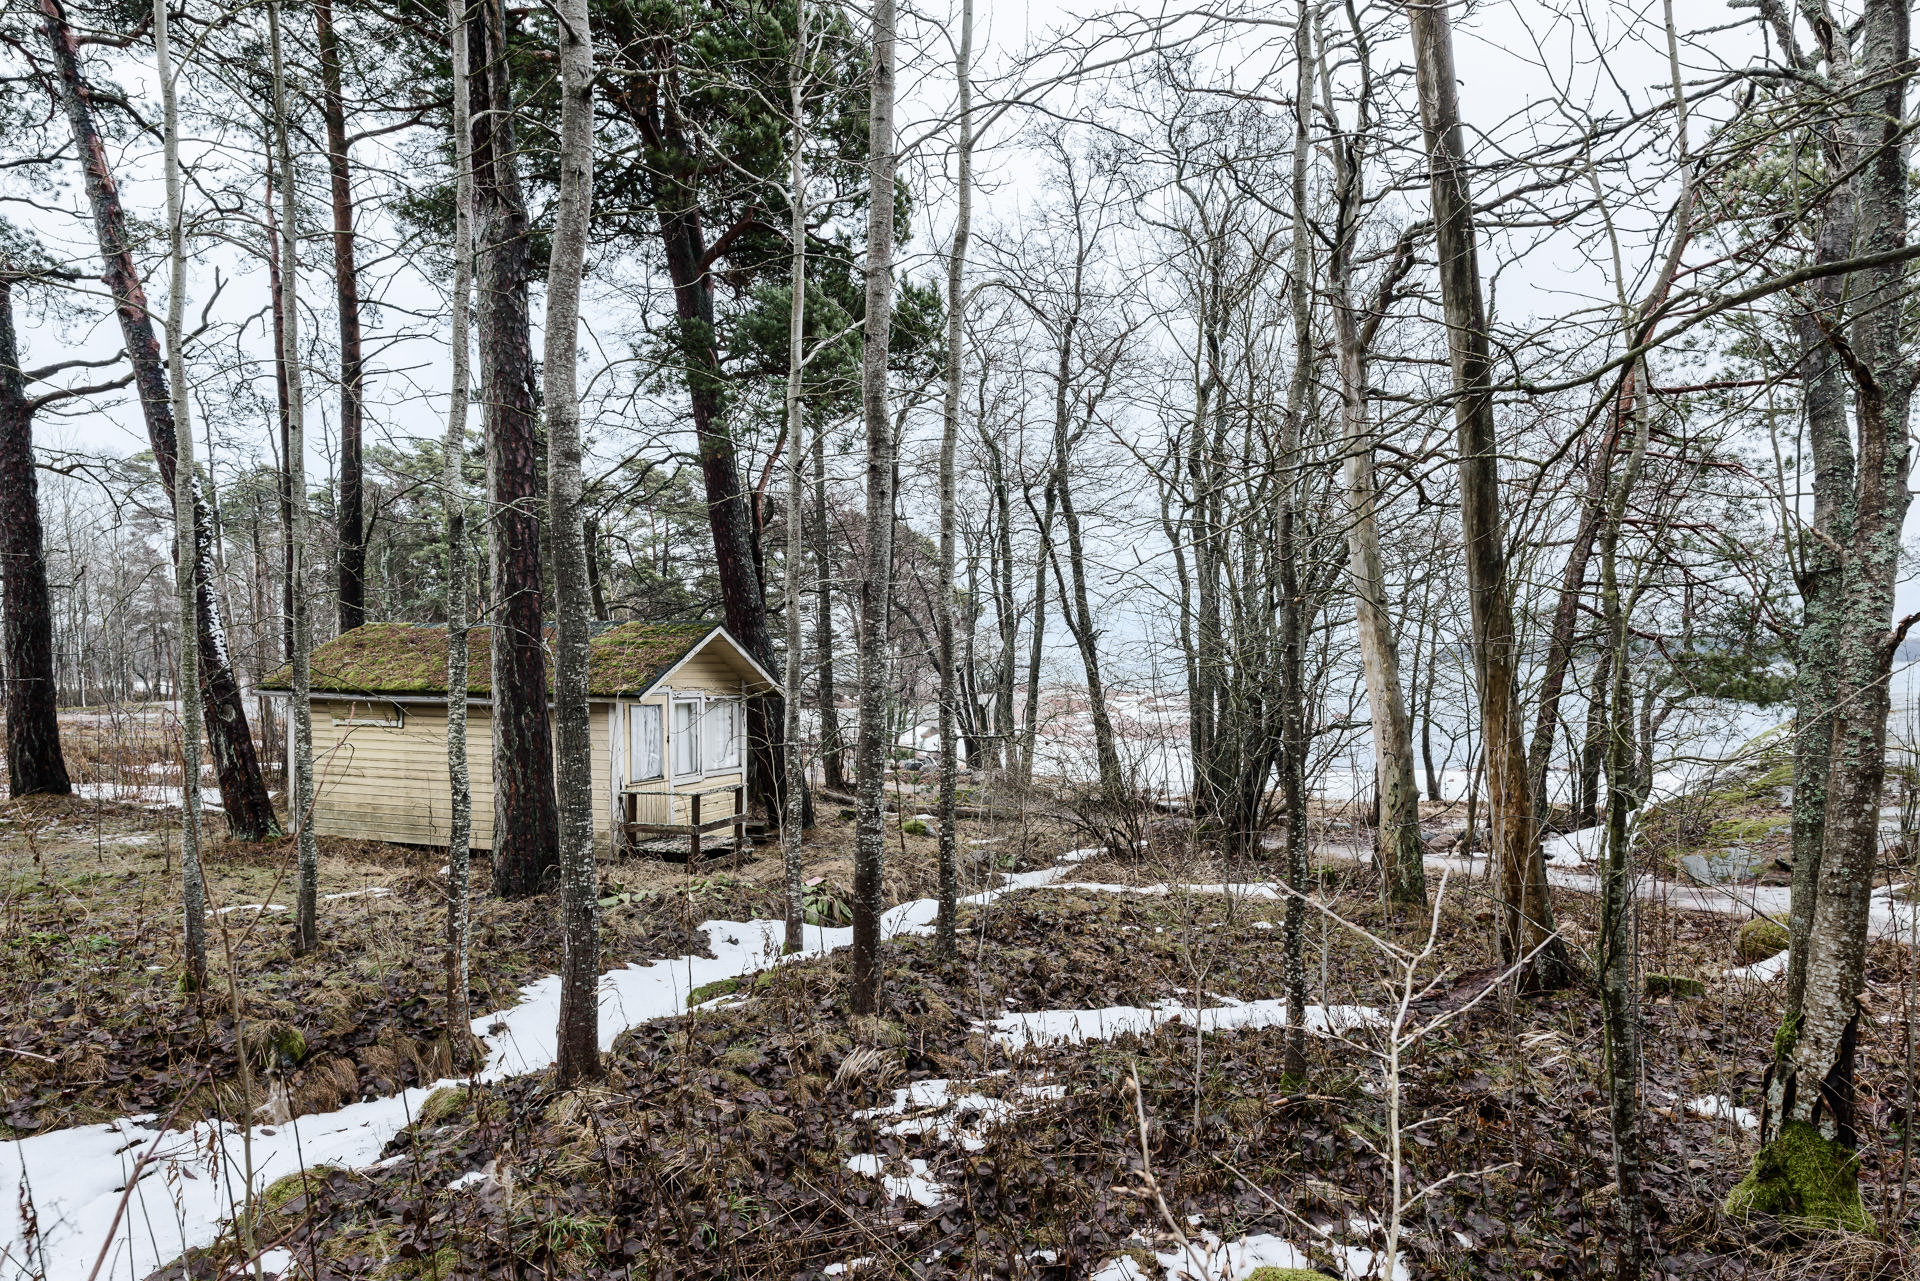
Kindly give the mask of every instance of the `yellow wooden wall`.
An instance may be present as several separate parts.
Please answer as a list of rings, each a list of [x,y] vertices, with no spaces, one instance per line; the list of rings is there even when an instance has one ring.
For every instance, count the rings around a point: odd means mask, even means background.
[[[341,723],[347,719],[389,716],[394,705],[326,701],[316,696],[312,705],[317,793],[315,830],[321,834],[408,844],[446,845],[451,802],[446,756],[447,717],[443,705],[403,703],[401,727]],[[492,849],[493,823],[492,746],[489,708],[470,704],[467,729],[473,849]],[[596,782],[595,831],[604,847],[611,829],[611,809],[606,799],[606,782],[610,777],[609,738],[610,704],[594,703],[591,708],[593,775]]]

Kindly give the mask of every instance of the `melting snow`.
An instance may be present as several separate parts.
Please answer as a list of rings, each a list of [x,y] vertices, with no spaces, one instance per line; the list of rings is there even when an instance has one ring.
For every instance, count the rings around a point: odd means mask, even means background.
[[[1760,982],[1769,982],[1784,974],[1788,963],[1789,951],[1783,951],[1747,966],[1741,967],[1728,971],[1727,977]]]
[[[1687,1110],[1697,1115],[1717,1120],[1732,1119],[1743,1129],[1758,1130],[1760,1122],[1758,1116],[1749,1109],[1734,1105],[1728,1097],[1715,1095],[1698,1097],[1686,1103]]]
[[[1015,1052],[1039,1045],[1109,1040],[1127,1033],[1146,1034],[1171,1021],[1198,1027],[1202,1032],[1279,1027],[1287,1025],[1286,1000],[1274,999],[1199,1008],[1168,1000],[1151,1007],[1113,1006],[1094,1009],[1061,1009],[1003,1015],[985,1025],[996,1042]],[[1374,1007],[1342,1005],[1306,1007],[1307,1029],[1317,1033],[1337,1033],[1380,1023],[1381,1015]]]

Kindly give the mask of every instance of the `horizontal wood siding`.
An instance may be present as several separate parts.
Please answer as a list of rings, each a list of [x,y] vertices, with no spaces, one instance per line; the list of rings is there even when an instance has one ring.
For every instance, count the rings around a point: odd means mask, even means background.
[[[451,794],[446,759],[447,718],[443,707],[427,704],[405,704],[401,727],[337,723],[349,715],[360,719],[370,715],[366,705],[314,699],[314,745],[318,791],[314,829],[321,834],[398,843],[446,846],[451,809]],[[472,848],[491,850],[494,806],[491,770],[492,751],[490,713],[486,706],[469,706],[467,736],[472,798]],[[609,776],[608,712],[605,704],[592,707],[593,777],[603,780]],[[612,825],[607,807],[595,806],[595,829],[605,847]]]

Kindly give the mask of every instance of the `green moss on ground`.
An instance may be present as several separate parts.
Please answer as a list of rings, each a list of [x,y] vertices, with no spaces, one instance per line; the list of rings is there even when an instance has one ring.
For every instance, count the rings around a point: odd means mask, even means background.
[[[1654,973],[1646,975],[1644,993],[1650,998],[1669,996],[1677,998],[1697,998],[1706,995],[1706,984],[1700,979],[1683,976]]]
[[[416,1125],[435,1125],[464,1112],[469,1104],[469,1090],[463,1086],[448,1086],[435,1090],[420,1107],[416,1119]]]
[[[906,820],[901,826],[901,830],[908,835],[928,837],[935,835],[933,828],[926,822],[918,818]]]
[[[1736,937],[1735,950],[1737,958],[1749,964],[1764,960],[1790,947],[1790,937],[1787,928],[1767,918],[1756,918],[1742,926]]]
[[[1856,1155],[1836,1142],[1826,1139],[1811,1124],[1792,1120],[1783,1126],[1779,1137],[1756,1152],[1751,1170],[1728,1196],[1724,1207],[1729,1215],[1740,1217],[1763,1215],[1790,1218],[1811,1227],[1871,1234],[1875,1225],[1863,1206],[1858,1185],[1859,1162]]]
[[[1308,1269],[1284,1268],[1265,1266],[1255,1270],[1246,1277],[1245,1281],[1328,1281],[1327,1274]]]

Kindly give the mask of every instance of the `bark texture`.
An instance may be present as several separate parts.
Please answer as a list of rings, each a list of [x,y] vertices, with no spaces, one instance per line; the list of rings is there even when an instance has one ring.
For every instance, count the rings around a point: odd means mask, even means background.
[[[448,657],[447,680],[447,753],[450,793],[448,856],[447,983],[447,1032],[450,1045],[460,1046],[469,1028],[471,785],[467,746],[468,632],[469,628],[466,510],[463,468],[467,444],[468,401],[471,383],[469,321],[473,276],[471,144],[468,65],[468,0],[449,0],[448,25],[452,80],[452,142],[456,171],[454,274],[451,302],[451,369],[448,419],[443,448],[443,506],[448,542],[447,571]]]
[[[178,459],[177,416],[144,288],[133,257],[127,219],[95,119],[92,88],[82,75],[77,42],[60,0],[40,0],[41,15],[54,66],[56,90],[68,119],[82,169],[103,262],[103,279],[111,293],[161,484],[177,510],[189,510],[194,538],[189,564],[195,576],[198,671],[204,720],[231,836],[250,842],[269,838],[279,831],[227,647],[221,608],[214,590],[212,523],[194,471],[187,467],[187,507],[180,508],[174,486]]]
[[[796,29],[790,85],[790,106],[793,134],[789,159],[790,247],[788,361],[785,395],[787,492],[787,539],[784,572],[786,662],[783,683],[790,696],[784,700],[784,739],[789,747],[785,760],[784,801],[780,827],[783,854],[785,950],[792,953],[804,947],[804,902],[802,841],[805,777],[799,747],[803,644],[801,605],[801,568],[806,554],[805,479],[807,462],[805,410],[803,395],[807,266],[807,199],[805,153],[805,102],[808,61],[808,14],[806,0],[796,0]]]
[[[577,376],[577,340],[581,286],[590,222],[593,185],[593,67],[588,0],[563,0],[556,6],[562,106],[558,152],[559,176],[546,295],[543,372],[549,456],[548,473],[557,620],[554,668],[562,930],[561,995],[558,1015],[556,1081],[564,1089],[599,1077],[597,899],[593,810],[597,790],[593,779],[588,661],[593,619],[582,518],[582,453]]]
[[[52,615],[32,447],[33,403],[28,399],[15,332],[11,274],[0,273],[0,564],[4,585],[5,708],[9,796],[17,797],[35,793],[68,794],[72,791],[60,744],[53,649]]]
[[[958,745],[956,739],[956,702],[961,696],[956,665],[955,629],[957,488],[956,463],[964,366],[965,262],[971,228],[971,156],[973,141],[970,68],[973,16],[972,0],[962,0],[961,25],[955,66],[958,88],[957,157],[957,212],[947,271],[947,360],[940,457],[939,583],[935,601],[940,684],[938,718],[940,752],[938,790],[938,912],[936,946],[941,955],[950,958],[957,952],[958,862],[956,837]]]
[[[359,286],[355,256],[354,216],[339,41],[334,26],[332,0],[314,0],[321,89],[321,103],[327,146],[340,369],[338,545],[337,586],[338,628],[342,633],[365,622],[365,572],[366,554],[362,444],[364,381]]]
[[[891,744],[888,698],[894,492],[894,435],[887,400],[892,291],[893,216],[896,160],[894,131],[895,57],[895,0],[875,0],[872,15],[871,99],[869,121],[869,209],[865,275],[866,301],[862,379],[865,449],[867,542],[861,587],[862,623],[860,638],[855,860],[852,911],[851,999],[856,1013],[871,1014],[878,1008],[881,979],[879,948],[880,906],[885,845],[883,821],[885,775]]]
[[[519,178],[506,49],[506,16],[501,0],[481,0],[469,28],[469,71],[480,370],[490,506],[489,539],[495,620],[491,635],[494,814],[493,889],[504,898],[536,893],[557,866],[559,857],[552,740],[547,683],[540,551],[539,458],[529,321],[530,231]]]
[[[161,89],[163,121],[163,159],[169,263],[169,297],[165,327],[168,395],[173,421],[181,426],[176,462],[189,478],[189,483],[174,486],[176,547],[175,584],[180,638],[178,680],[183,793],[181,847],[185,920],[185,987],[196,993],[206,986],[205,891],[201,858],[200,805],[201,746],[199,728],[201,705],[198,647],[184,642],[198,620],[196,578],[199,524],[196,520],[193,445],[184,354],[187,267],[175,76],[171,61],[169,18],[165,0],[155,0],[153,9],[156,74]],[[277,23],[277,7],[269,0],[269,21]]]
[[[1526,963],[1522,984],[1537,991],[1565,986],[1571,974],[1567,950],[1557,934],[1527,777],[1517,683],[1518,651],[1504,541],[1489,337],[1482,293],[1449,16],[1443,6],[1408,4],[1422,126],[1428,160],[1438,271],[1451,357],[1463,531],[1492,844],[1500,894],[1499,939],[1504,960]]]

